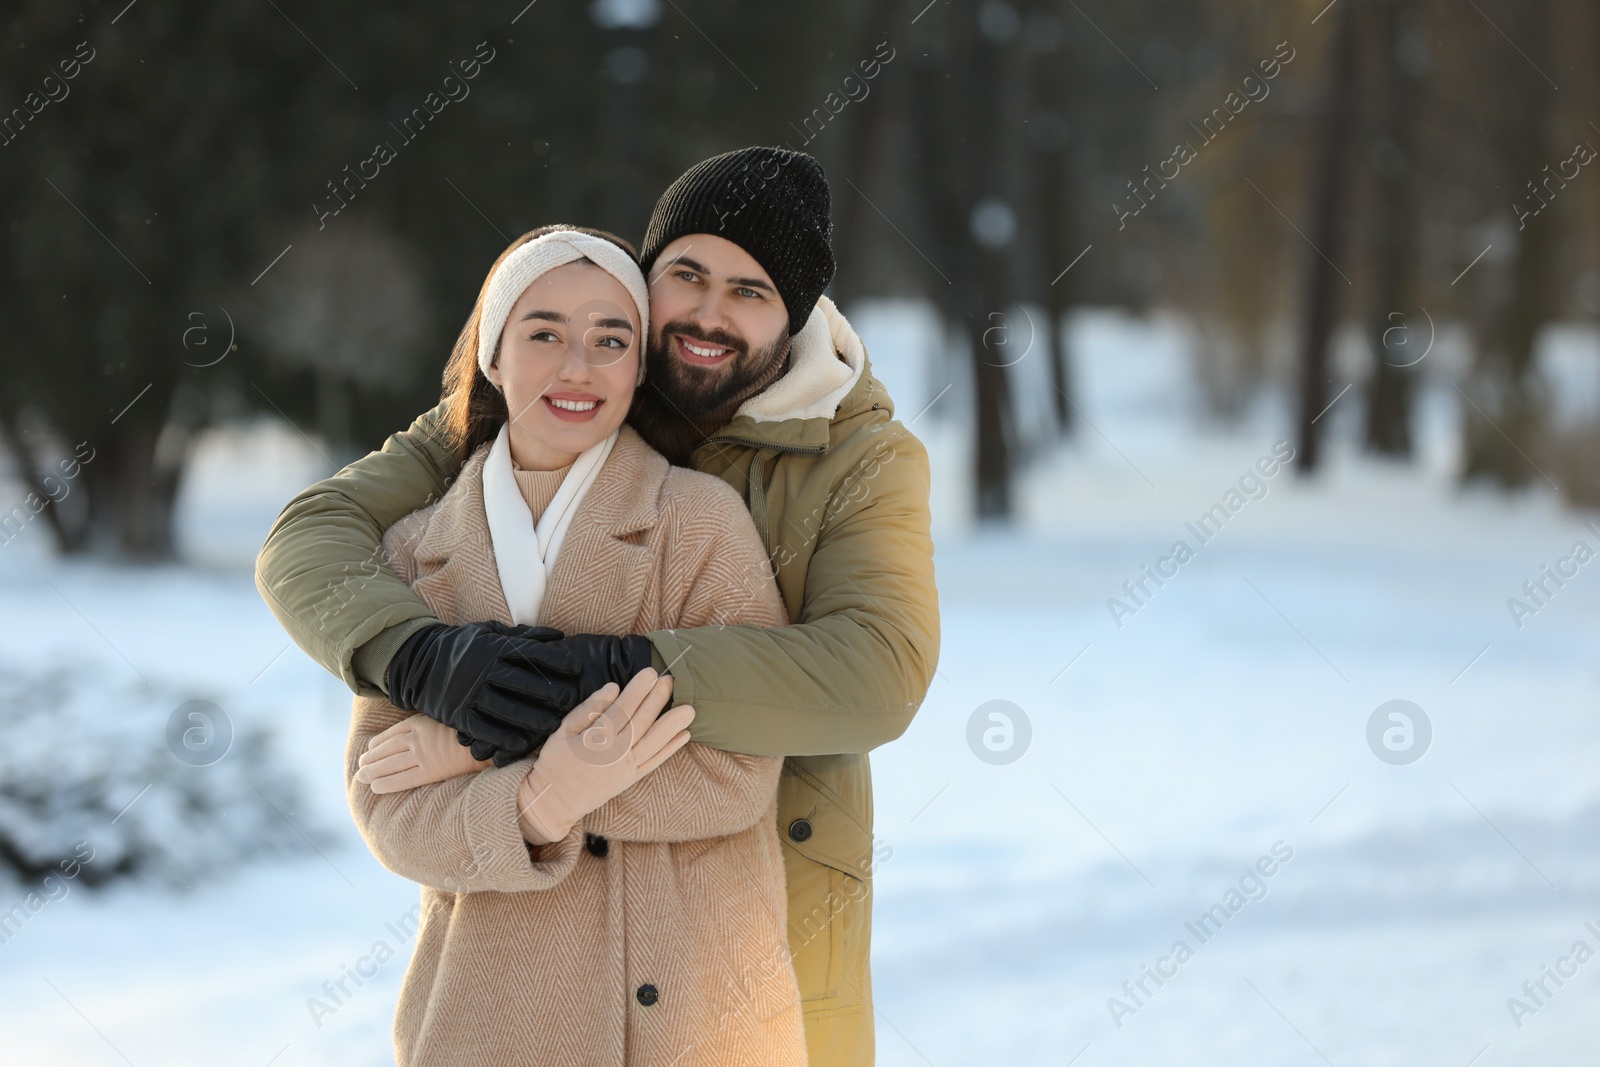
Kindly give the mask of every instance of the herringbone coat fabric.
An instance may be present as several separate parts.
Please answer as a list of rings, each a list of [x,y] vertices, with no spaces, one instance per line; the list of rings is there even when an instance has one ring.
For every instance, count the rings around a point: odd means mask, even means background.
[[[746,1065],[804,1067],[806,1060],[799,991],[787,944],[785,870],[776,828],[776,796],[781,759],[729,753],[690,743],[636,785],[581,820],[562,841],[531,849],[520,835],[516,797],[528,760],[396,794],[376,795],[354,776],[370,737],[409,715],[384,699],[357,697],[346,755],[347,791],[356,820],[373,853],[390,869],[423,884],[423,918],[393,1027],[401,1067],[464,1064],[674,1067]],[[719,624],[781,625],[786,619],[763,549],[738,493],[716,478],[671,466],[626,426],[576,517],[552,571],[540,622],[570,632],[625,634]],[[439,502],[394,524],[382,541],[389,564],[446,623],[511,619],[499,583],[482,499],[483,446]]]

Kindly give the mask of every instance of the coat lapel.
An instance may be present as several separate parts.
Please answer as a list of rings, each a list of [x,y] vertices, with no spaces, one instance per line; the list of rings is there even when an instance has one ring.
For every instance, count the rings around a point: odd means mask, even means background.
[[[482,470],[490,445],[484,444],[466,461],[455,483],[441,499],[415,553],[415,589],[446,623],[454,624],[478,621],[513,622],[502,591],[483,503]]]
[[[639,616],[650,587],[653,552],[649,535],[660,519],[660,495],[670,468],[666,460],[625,425],[606,463],[577,512],[554,565],[539,622],[568,632],[627,633]],[[502,592],[483,502],[482,471],[489,447],[486,443],[469,458],[453,486],[440,501],[415,551],[415,589],[447,624],[493,620],[510,623],[512,618]],[[605,575],[608,588],[621,591],[603,602],[588,593],[597,575]]]
[[[632,633],[651,586],[654,552],[649,534],[659,522],[661,491],[670,469],[666,459],[644,442],[631,427],[624,425],[609,459],[584,500],[553,567],[540,622],[569,632]],[[590,594],[598,576],[604,576],[607,589],[614,591],[604,603]]]

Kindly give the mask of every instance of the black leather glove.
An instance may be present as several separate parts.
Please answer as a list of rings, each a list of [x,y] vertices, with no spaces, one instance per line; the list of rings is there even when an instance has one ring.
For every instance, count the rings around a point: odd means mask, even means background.
[[[391,659],[386,672],[390,701],[404,710],[417,711],[457,730],[458,741],[471,745],[474,759],[492,758],[499,767],[524,756],[558,728],[564,715],[579,702],[578,688],[585,661],[563,645],[561,631],[546,627],[509,626],[496,621],[458,625],[434,624],[410,636]]]
[[[624,688],[637,673],[652,666],[652,646],[646,637],[636,635],[621,636],[581,634],[568,636],[553,643],[572,653],[579,664],[575,686],[579,703],[610,681]]]

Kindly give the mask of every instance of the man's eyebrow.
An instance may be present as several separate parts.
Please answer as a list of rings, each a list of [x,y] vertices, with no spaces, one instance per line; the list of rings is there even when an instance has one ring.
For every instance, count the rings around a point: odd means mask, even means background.
[[[761,289],[776,295],[776,289],[772,284],[761,279],[752,277],[731,277],[726,280],[728,284]],[[681,266],[687,268],[710,278],[712,274],[706,267],[684,255],[677,255],[665,269]]]
[[[678,266],[682,266],[702,274],[709,274],[706,268],[699,263],[689,258],[685,255],[680,254],[672,259],[664,269],[670,269]]]
[[[562,324],[568,323],[567,316],[557,311],[541,309],[534,309],[525,313],[518,321],[522,322],[530,319],[540,319]]]

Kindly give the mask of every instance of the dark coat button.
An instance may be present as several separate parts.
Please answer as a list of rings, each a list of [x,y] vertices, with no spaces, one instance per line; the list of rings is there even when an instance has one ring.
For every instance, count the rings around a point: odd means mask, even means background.
[[[659,990],[652,984],[647,983],[637,987],[636,998],[639,1004],[647,1007],[656,1004],[659,999]]]
[[[812,836],[813,830],[811,823],[807,819],[802,818],[794,820],[790,825],[788,832],[792,840],[796,842],[805,842]]]
[[[604,857],[608,854],[609,848],[608,840],[602,835],[586,832],[585,839],[585,848],[593,855],[597,857]]]

